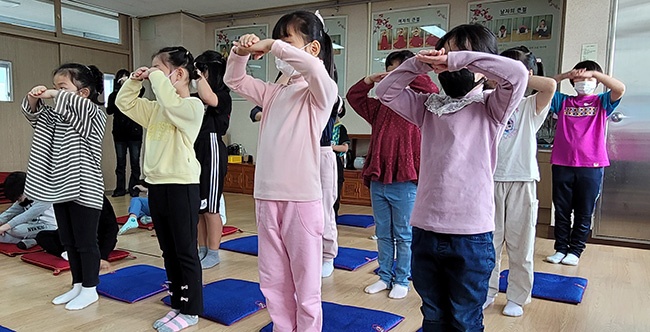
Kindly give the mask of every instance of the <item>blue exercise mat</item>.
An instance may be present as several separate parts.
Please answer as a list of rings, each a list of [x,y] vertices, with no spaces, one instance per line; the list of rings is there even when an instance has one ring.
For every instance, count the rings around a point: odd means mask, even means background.
[[[393,261],[392,270],[393,276],[395,273],[396,265],[396,261]],[[376,274],[378,274],[380,268],[378,267],[372,271]],[[408,279],[411,280],[412,280],[412,279],[411,275]]]
[[[339,247],[337,256],[334,260],[334,267],[340,269],[351,271],[353,271],[364,265],[368,264],[370,262],[377,260],[378,254],[376,251],[372,251],[353,248]]]
[[[100,282],[97,288],[97,292],[102,295],[113,299],[129,303],[133,303],[152,296],[167,290],[166,283],[167,277],[164,269],[158,267],[147,265],[134,265],[117,270],[113,273],[105,274],[100,276]]]
[[[0,332],[15,332],[15,331],[10,329],[3,326],[0,326]]]
[[[323,314],[323,332],[366,332],[389,331],[399,324],[404,318],[404,317],[390,313],[376,310],[338,304],[327,302],[322,302]],[[260,332],[272,332],[273,328],[273,322],[262,328]]]
[[[233,279],[224,279],[204,285],[203,292],[204,312],[200,316],[224,325],[229,326],[246,317],[256,312],[266,308],[265,298],[262,293],[258,283],[248,281]],[[169,295],[161,300],[167,305],[171,305]]]
[[[220,248],[221,249],[242,253],[257,256],[258,254],[258,239],[257,235],[252,235],[238,238],[227,241],[221,243]]]
[[[364,215],[347,214],[343,215],[340,215],[335,222],[339,225],[351,226],[356,227],[367,228],[375,225],[374,221],[374,217],[370,215]]]
[[[579,277],[572,277],[540,272],[534,272],[534,280],[532,292],[532,297],[567,303],[573,304],[577,304],[581,302],[588,283],[587,279]],[[506,292],[508,281],[509,270],[505,270],[500,273],[499,288],[499,292]]]

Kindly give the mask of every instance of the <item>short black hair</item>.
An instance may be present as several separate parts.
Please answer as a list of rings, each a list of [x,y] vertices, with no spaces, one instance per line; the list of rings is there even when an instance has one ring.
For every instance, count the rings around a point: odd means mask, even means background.
[[[385,64],[386,70],[388,70],[388,67],[392,65],[394,61],[399,61],[400,64],[404,62],[406,60],[414,56],[415,56],[415,54],[409,50],[404,50],[400,51],[396,51],[391,53],[386,57]]]
[[[3,186],[4,186],[5,195],[11,202],[16,202],[24,192],[25,185],[26,179],[26,173],[21,171],[16,171],[18,172],[13,172],[8,175],[4,182]]]
[[[586,60],[578,63],[573,67],[574,71],[576,69],[584,69],[588,71],[596,71],[602,73],[603,73],[603,71],[601,67],[597,62],[590,60]],[[571,80],[570,81],[570,82],[573,86],[574,82],[575,81]]]
[[[464,24],[455,27],[438,40],[436,47],[437,51],[441,49],[449,42],[453,40],[457,48],[461,50],[468,50],[493,54],[498,54],[498,47],[496,35],[491,30],[484,26],[479,24]]]

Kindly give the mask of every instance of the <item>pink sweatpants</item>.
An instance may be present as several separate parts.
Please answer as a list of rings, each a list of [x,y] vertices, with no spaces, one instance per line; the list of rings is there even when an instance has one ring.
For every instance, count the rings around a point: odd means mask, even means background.
[[[323,211],[322,201],[295,202],[256,200],[256,211],[258,231],[258,259],[261,290],[266,297],[268,310],[274,325],[274,332],[287,332],[298,331],[302,332],[321,331],[322,327],[321,285],[322,261]]]
[[[337,238],[338,234],[334,211],[333,207],[338,194],[337,181],[337,175],[336,156],[331,147],[321,147],[320,154],[321,161],[320,164],[320,171],[322,192],[323,196],[322,201],[324,213],[323,251],[323,261],[331,261],[337,256],[338,250],[338,243]]]

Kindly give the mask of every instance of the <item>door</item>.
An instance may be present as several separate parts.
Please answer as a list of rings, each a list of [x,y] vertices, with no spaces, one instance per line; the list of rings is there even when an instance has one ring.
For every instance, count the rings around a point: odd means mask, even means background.
[[[614,43],[612,69],[613,76],[625,83],[627,88],[625,96],[609,121],[607,142],[611,166],[605,169],[602,194],[593,232],[594,237],[633,242],[643,242],[650,243],[650,89],[646,83],[650,75],[648,56],[650,52],[650,2],[635,0],[618,0],[613,38]]]

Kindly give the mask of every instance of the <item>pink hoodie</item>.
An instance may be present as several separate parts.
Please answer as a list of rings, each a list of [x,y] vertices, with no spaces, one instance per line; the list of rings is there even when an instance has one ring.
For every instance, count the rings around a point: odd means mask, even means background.
[[[338,89],[336,84],[329,76],[321,60],[280,40],[276,40],[271,49],[272,54],[293,66],[300,76],[293,76],[288,85],[283,85],[261,81],[246,74],[246,66],[249,56],[240,56],[231,51],[227,64],[224,82],[235,92],[264,109],[260,125],[254,191],[254,199],[281,201],[314,201],[322,198],[320,179],[320,138],[337,98]]]

